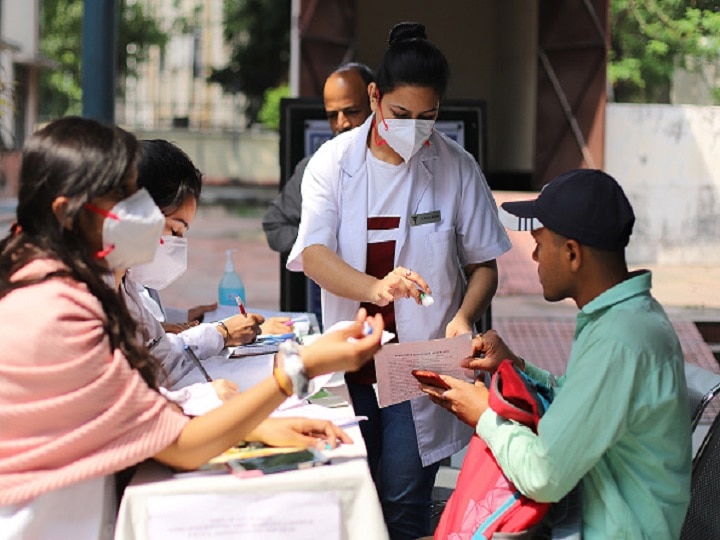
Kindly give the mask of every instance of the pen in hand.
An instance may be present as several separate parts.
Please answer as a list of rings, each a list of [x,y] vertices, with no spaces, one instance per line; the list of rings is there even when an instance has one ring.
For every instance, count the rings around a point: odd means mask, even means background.
[[[206,369],[202,364],[200,360],[189,345],[185,345],[184,350],[186,353],[196,365],[203,375],[207,382],[213,382],[212,378],[209,374]]]
[[[241,298],[239,295],[235,295],[235,300],[238,306],[239,310],[242,315],[247,316],[247,313]]]

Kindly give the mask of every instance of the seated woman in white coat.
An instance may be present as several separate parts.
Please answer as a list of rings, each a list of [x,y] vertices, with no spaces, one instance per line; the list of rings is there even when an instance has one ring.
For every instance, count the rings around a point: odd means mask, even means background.
[[[244,344],[253,341],[258,334],[286,333],[290,327],[284,324],[290,320],[285,317],[271,317],[266,322],[260,314],[237,315],[216,323],[202,323],[176,334],[165,332],[161,324],[163,313],[156,290],[163,289],[183,274],[186,269],[188,242],[184,236],[195,216],[202,185],[202,176],[190,159],[180,148],[165,140],[142,140],[140,144],[141,153],[138,165],[138,186],[146,189],[165,216],[165,224],[155,258],[149,263],[130,268],[122,281],[120,289],[132,314],[145,328],[147,341],[167,372],[166,388],[175,389],[179,381],[196,367],[184,347],[189,347],[200,360],[218,355],[224,347]],[[215,385],[221,398],[235,389],[219,380]]]

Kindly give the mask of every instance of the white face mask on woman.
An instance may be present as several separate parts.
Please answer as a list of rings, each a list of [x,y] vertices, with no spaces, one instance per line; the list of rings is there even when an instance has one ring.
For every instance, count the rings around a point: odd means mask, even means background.
[[[100,209],[90,204],[86,204],[85,208],[104,216],[102,235],[103,249],[95,255],[100,258],[105,258],[109,268],[116,270],[124,270],[151,261],[158,247],[160,236],[165,225],[165,218],[145,188],[137,191],[129,197],[120,201],[108,211]]]
[[[411,119],[385,119],[378,123],[378,131],[380,135],[395,152],[402,157],[406,163],[411,159],[429,138],[434,128],[435,120]]]
[[[164,234],[160,239],[160,243],[152,262],[132,267],[128,271],[128,277],[134,281],[153,289],[161,290],[169,285],[183,274],[187,267],[187,239]]]

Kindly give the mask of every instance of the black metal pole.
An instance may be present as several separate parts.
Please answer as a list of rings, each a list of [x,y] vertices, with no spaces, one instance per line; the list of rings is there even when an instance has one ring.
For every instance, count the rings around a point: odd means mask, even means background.
[[[117,0],[85,0],[82,30],[82,69],[81,76],[83,116],[95,119],[103,123],[112,124],[115,120],[115,99],[118,4]]]

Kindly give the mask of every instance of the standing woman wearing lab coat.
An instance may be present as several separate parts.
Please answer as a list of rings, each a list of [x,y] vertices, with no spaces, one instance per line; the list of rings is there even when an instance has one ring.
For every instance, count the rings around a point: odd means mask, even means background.
[[[497,286],[496,258],[510,249],[510,243],[498,219],[496,207],[488,186],[475,160],[461,147],[433,129],[449,78],[448,62],[442,52],[427,39],[423,24],[399,23],[390,32],[389,45],[377,73],[377,83],[368,85],[373,114],[364,124],[325,143],[309,161],[302,183],[302,213],[298,238],[288,258],[288,270],[303,271],[322,287],[323,318],[327,326],[350,319],[359,306],[383,315],[386,327],[402,342],[414,342],[469,333],[489,305]],[[422,397],[379,410],[373,386],[376,380],[374,365],[345,376],[356,413],[370,418],[361,424],[370,466],[381,500],[391,539],[415,538],[429,534],[431,493],[440,460],[464,448],[473,432]],[[420,291],[433,295],[435,303],[430,307],[421,306]]]

